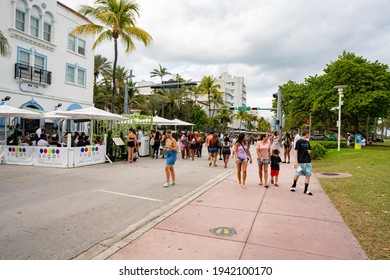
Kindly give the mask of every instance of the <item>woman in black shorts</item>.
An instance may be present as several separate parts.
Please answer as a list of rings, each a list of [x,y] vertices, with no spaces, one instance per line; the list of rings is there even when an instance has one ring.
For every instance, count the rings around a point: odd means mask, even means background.
[[[134,162],[133,161],[134,153],[134,149],[137,138],[137,137],[132,129],[129,129],[128,131],[127,140],[128,138],[127,146],[128,154],[128,158],[127,162],[130,163]]]

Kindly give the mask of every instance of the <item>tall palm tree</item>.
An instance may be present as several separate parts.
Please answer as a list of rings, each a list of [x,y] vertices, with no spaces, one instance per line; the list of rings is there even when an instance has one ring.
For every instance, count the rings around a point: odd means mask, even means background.
[[[205,76],[202,80],[200,84],[197,86],[196,91],[198,93],[202,96],[206,95],[207,93],[208,97],[208,102],[209,112],[208,116],[210,117],[211,115],[210,110],[211,112],[211,106],[210,95],[213,94],[214,94],[218,95],[222,93],[218,90],[222,87],[220,85],[216,83],[216,79],[211,76]]]
[[[248,125],[248,129],[249,131],[253,131],[256,127],[256,125],[258,121],[258,117],[255,115],[249,115]]]
[[[99,54],[94,56],[94,83],[96,86],[97,78],[98,80],[100,74],[104,75],[111,72],[112,74],[112,63],[108,61],[109,60]]]
[[[242,121],[248,121],[250,120],[250,116],[248,112],[246,111],[238,111],[237,116],[236,114],[234,118],[240,121],[240,125],[239,128],[241,131]]]
[[[233,118],[233,113],[229,108],[227,105],[223,105],[220,109],[219,108],[217,113],[218,113],[216,117],[217,118],[219,119],[222,125],[222,131],[225,132],[228,124],[232,122]]]
[[[153,77],[160,77],[161,81],[161,85],[163,82],[163,77],[168,75],[172,75],[171,73],[167,71],[167,68],[161,66],[161,64],[159,64],[159,69],[152,69],[154,70],[150,72],[151,76],[150,74],[151,79]]]
[[[223,96],[224,95],[220,92],[215,92],[211,94],[210,99],[210,103],[213,104],[212,116],[211,116],[213,119],[216,108],[217,106],[224,105]]]
[[[2,32],[1,30],[0,32],[0,55],[4,57],[9,57],[11,53],[11,48],[9,44],[7,39]]]
[[[140,41],[146,46],[150,45],[152,38],[146,31],[136,26],[136,19],[139,15],[139,7],[137,3],[127,0],[96,0],[94,7],[87,5],[82,5],[79,11],[80,14],[90,19],[92,23],[81,25],[71,31],[72,35],[86,34],[87,35],[96,35],[98,36],[92,48],[92,50],[105,41],[109,41],[114,40],[114,55],[112,85],[111,112],[115,112],[116,79],[116,72],[118,56],[118,39],[120,38],[125,47],[125,52],[129,53],[135,49],[134,40]]]

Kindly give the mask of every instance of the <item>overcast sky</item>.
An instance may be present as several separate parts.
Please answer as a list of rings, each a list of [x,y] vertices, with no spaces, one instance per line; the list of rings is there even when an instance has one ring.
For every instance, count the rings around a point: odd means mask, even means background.
[[[232,75],[244,77],[247,90],[248,106],[257,107],[270,107],[273,93],[277,92],[279,86],[291,80],[301,83],[310,75],[322,74],[326,64],[336,60],[344,50],[354,53],[371,61],[377,61],[390,65],[390,0],[227,0],[138,0],[141,15],[137,25],[147,31],[153,38],[153,44],[147,48],[139,44],[136,51],[126,56],[121,50],[118,64],[134,71],[135,81],[144,80],[160,81],[156,79],[150,79],[150,72],[160,64],[172,73],[177,73],[186,79],[201,80],[204,75],[211,75],[215,77],[225,71]],[[93,5],[94,0],[61,0],[61,2],[77,11],[79,3]],[[113,43],[99,47],[96,52],[112,60],[113,56]],[[269,116],[265,112],[260,115]]]

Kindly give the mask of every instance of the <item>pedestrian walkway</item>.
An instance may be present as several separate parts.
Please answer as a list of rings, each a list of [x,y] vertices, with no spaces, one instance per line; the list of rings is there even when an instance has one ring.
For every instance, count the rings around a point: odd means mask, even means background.
[[[205,192],[122,248],[111,255],[107,259],[123,260],[127,259],[144,260],[192,260],[209,260],[213,259],[224,260],[247,260],[260,259],[283,260],[300,260],[367,259],[366,255],[321,187],[315,175],[312,176],[309,189],[313,192],[314,196],[303,195],[304,177],[299,179],[296,192],[290,192],[294,169],[292,164],[282,164],[279,179],[279,187],[271,186],[267,189],[259,184],[257,165],[255,159],[252,165],[248,165],[247,189],[238,188],[236,173],[234,172]],[[178,179],[176,188],[180,188],[180,179]]]

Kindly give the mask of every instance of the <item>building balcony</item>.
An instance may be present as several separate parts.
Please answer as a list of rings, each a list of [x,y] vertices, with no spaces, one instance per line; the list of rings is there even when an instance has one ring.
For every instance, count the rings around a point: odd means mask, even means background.
[[[44,70],[39,68],[33,67],[18,63],[16,63],[15,66],[15,74],[14,78],[22,80],[29,81],[41,84],[45,84],[50,85],[52,81],[52,72]]]

